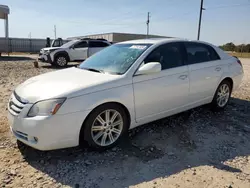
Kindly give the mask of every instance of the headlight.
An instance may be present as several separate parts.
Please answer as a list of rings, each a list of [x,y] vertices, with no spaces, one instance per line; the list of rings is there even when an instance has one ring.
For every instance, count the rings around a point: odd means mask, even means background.
[[[27,116],[29,117],[40,116],[50,116],[56,114],[56,113],[62,105],[66,99],[67,98],[61,98],[59,99],[52,99],[48,100],[40,101],[34,104],[29,111]]]
[[[45,54],[47,55],[56,50],[58,49],[51,49],[49,50],[45,50],[44,53]]]

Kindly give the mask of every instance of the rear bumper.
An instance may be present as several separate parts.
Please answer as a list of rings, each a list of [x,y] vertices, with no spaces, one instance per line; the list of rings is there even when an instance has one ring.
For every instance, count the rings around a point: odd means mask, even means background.
[[[240,74],[236,76],[235,76],[231,79],[233,79],[233,91],[235,91],[239,88],[242,81],[244,75],[242,71],[242,74]]]

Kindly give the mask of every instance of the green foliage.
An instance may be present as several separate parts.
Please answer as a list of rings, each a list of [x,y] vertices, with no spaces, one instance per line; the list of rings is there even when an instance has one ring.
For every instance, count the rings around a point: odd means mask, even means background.
[[[218,46],[225,51],[237,52],[241,52],[250,53],[250,44],[245,44],[235,45],[234,43],[230,42],[231,43],[227,43],[221,46]]]

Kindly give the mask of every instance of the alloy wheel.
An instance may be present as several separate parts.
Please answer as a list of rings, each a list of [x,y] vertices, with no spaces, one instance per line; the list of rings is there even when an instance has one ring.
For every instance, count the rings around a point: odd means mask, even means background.
[[[99,114],[95,119],[93,122],[91,129],[91,135],[93,140],[97,145],[102,146],[108,146],[116,142],[120,135],[121,135],[123,128],[123,124],[124,124],[122,116],[119,112],[113,109],[107,109]]]
[[[227,103],[229,99],[230,95],[230,89],[228,85],[229,84],[222,84],[219,88],[217,95],[217,96],[216,100],[219,107],[224,107]]]
[[[58,65],[61,66],[65,66],[67,63],[67,61],[65,57],[58,57],[57,62]]]

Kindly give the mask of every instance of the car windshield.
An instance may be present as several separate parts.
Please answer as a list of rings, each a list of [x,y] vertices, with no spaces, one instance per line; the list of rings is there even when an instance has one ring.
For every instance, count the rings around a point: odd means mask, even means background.
[[[70,41],[66,43],[61,46],[63,48],[68,48],[77,42],[79,40],[74,40]]]
[[[122,74],[126,72],[129,68],[137,59],[151,44],[115,44],[100,51],[94,55],[87,59],[82,63],[80,64],[79,68],[84,69],[91,70],[99,72],[105,72],[113,74]]]

